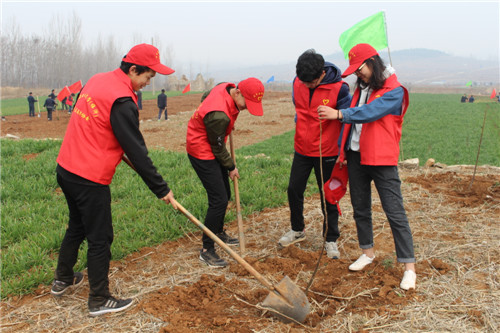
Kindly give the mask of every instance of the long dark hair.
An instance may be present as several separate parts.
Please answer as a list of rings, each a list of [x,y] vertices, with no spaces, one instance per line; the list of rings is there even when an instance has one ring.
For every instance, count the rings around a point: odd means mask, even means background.
[[[363,89],[368,87],[374,90],[378,90],[378,89],[382,88],[385,82],[386,78],[384,74],[386,67],[382,59],[377,54],[365,61],[366,65],[372,70],[372,76],[367,84],[358,77],[356,84]]]

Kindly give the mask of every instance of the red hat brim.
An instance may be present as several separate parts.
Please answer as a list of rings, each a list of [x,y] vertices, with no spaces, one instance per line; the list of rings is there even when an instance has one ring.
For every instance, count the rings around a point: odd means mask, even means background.
[[[158,73],[164,75],[169,75],[175,72],[176,71],[160,63],[153,65],[148,67]]]
[[[263,109],[262,102],[256,102],[245,99],[245,103],[250,114],[257,116],[262,116],[263,114]]]

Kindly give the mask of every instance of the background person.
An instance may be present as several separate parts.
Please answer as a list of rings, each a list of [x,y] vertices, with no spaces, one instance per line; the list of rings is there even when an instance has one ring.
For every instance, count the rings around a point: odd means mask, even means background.
[[[473,103],[475,100],[474,96],[472,95],[470,95],[469,100],[468,98],[469,103]]]
[[[39,102],[32,96],[32,92],[29,92],[29,97],[28,95],[27,99],[29,106],[29,117],[35,117],[35,110],[34,103],[37,102]]]
[[[74,99],[75,94],[73,93],[71,93],[67,98],[68,110],[68,114],[71,114],[73,109],[73,105]]]
[[[53,110],[55,110],[57,106],[57,104],[54,98],[51,97],[49,94],[45,101],[43,107],[45,107],[47,111],[47,117],[48,121],[52,121],[52,114]]]
[[[264,93],[264,87],[261,81],[255,78],[249,78],[240,82],[237,87],[234,83],[221,83],[213,88],[194,113],[188,123],[186,148],[190,162],[201,181],[207,193],[208,201],[208,207],[204,222],[205,226],[215,234],[228,245],[239,245],[238,239],[230,237],[223,228],[225,215],[231,193],[229,181],[239,177],[239,173],[225,144],[229,135],[233,130],[236,119],[241,111],[247,109],[254,116],[263,116],[262,100]],[[203,233],[202,239],[203,247],[200,251],[199,259],[212,267],[227,267],[227,262],[216,254],[213,240]]]
[[[139,111],[143,110],[142,109],[142,90],[140,90],[136,92],[138,100],[137,102]]]
[[[467,96],[465,93],[461,98],[461,103],[466,103],[468,100]]]
[[[375,259],[371,204],[371,182],[374,182],[384,211],[388,219],[393,235],[398,262],[404,263],[405,271],[400,285],[402,289],[415,288],[416,279],[413,240],[401,193],[401,183],[398,173],[399,144],[404,116],[409,104],[408,92],[398,81],[393,68],[385,65],[376,50],[370,44],[358,44],[349,51],[349,66],[341,76],[345,77],[354,73],[357,77],[356,87],[350,108],[342,109],[333,109],[322,105],[318,109],[320,119],[340,119],[344,122],[339,162],[347,161],[350,195],[358,236],[359,245],[363,254],[348,268],[353,271],[360,271]]]
[[[94,75],[81,91],[68,125],[57,160],[57,180],[66,198],[69,210],[69,223],[59,253],[58,261],[51,293],[57,296],[62,295],[68,288],[81,282],[83,278],[82,273],[73,271],[81,244],[86,238],[88,245],[87,259],[88,265],[89,293],[88,304],[90,315],[94,316],[123,310],[131,306],[132,299],[118,299],[110,295],[108,277],[111,254],[110,250],[114,235],[112,222],[110,185],[116,168],[125,153],[137,172],[153,193],[166,203],[170,203],[176,208],[173,193],[156,169],[148,155],[148,151],[139,128],[139,118],[136,91],[148,85],[157,72],[164,75],[172,74],[173,70],[161,64],[158,49],[152,45],[142,44],[133,47],[123,59],[119,68],[113,71]]]
[[[165,93],[165,89],[162,89],[160,94],[158,95],[157,100],[157,105],[159,109],[158,120],[159,121],[161,120],[161,116],[163,111],[165,112],[165,120],[168,120],[167,111],[167,96]]]
[[[290,174],[288,189],[288,198],[290,213],[291,230],[281,237],[278,242],[281,246],[285,247],[305,239],[305,228],[303,211],[304,195],[308,179],[313,169],[320,192],[321,204],[323,215],[323,235],[328,224],[325,247],[328,257],[338,259],[340,255],[336,242],[340,235],[338,224],[338,208],[327,201],[325,210],[323,199],[320,158],[321,155],[324,182],[328,181],[334,167],[338,153],[338,140],[342,124],[337,119],[331,120],[321,120],[321,154],[320,153],[320,123],[317,110],[318,106],[325,105],[337,108],[345,108],[349,106],[351,101],[348,85],[342,81],[340,69],[331,63],[325,62],[323,56],[311,49],[304,52],[298,59],[296,66],[296,77],[293,83],[292,99],[296,110],[296,129],[294,141],[294,147],[295,151]]]

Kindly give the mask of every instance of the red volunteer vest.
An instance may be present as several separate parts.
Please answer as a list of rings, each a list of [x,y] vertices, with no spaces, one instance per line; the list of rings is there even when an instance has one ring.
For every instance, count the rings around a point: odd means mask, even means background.
[[[58,164],[66,170],[91,181],[101,184],[107,185],[111,183],[116,167],[120,163],[123,151],[112,131],[110,120],[111,108],[116,99],[123,97],[131,97],[137,104],[137,97],[132,88],[130,79],[120,68],[110,72],[97,74],[90,79],[81,92],[73,110],[57,160]]]
[[[399,156],[399,142],[401,138],[403,119],[409,105],[409,97],[407,89],[399,83],[395,74],[386,79],[384,86],[380,89],[371,93],[367,105],[377,98],[382,96],[387,92],[393,90],[398,87],[404,88],[404,95],[402,103],[402,110],[401,115],[387,115],[373,122],[363,124],[360,139],[360,149],[361,165],[368,165],[376,166],[389,165],[397,165]],[[342,162],[344,159],[344,148],[351,129],[351,124],[345,124],[341,146],[341,155],[339,158]],[[351,107],[355,107],[360,95],[360,89],[358,86],[352,98]]]
[[[310,102],[310,90],[297,77],[293,84],[295,107],[297,116],[294,146],[295,151],[302,155],[314,157],[319,157],[320,153],[319,149],[320,143],[320,127],[317,109],[319,105],[326,105],[333,108],[337,107],[337,97],[343,83],[343,81],[324,85],[320,85],[316,88]],[[321,131],[322,143],[321,141],[322,156],[334,156],[338,155],[338,146],[337,142],[342,125],[340,121],[336,120],[321,120]]]
[[[230,121],[224,140],[226,142],[228,136],[231,132],[234,126],[234,124],[239,114],[239,112],[232,98],[228,93],[226,89],[228,87],[235,87],[235,85],[231,83],[224,83],[215,86],[205,100],[200,105],[188,122],[186,147],[187,153],[196,158],[203,160],[213,160],[215,157],[212,151],[208,138],[204,122],[203,121],[204,117],[210,112],[215,111],[222,111],[229,117]]]

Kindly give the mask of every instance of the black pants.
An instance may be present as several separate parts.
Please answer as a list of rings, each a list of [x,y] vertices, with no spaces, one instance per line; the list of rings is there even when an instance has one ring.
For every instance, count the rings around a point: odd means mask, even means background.
[[[314,170],[318,187],[320,191],[321,206],[324,217],[325,215],[325,208],[323,202],[323,185],[321,182],[320,157],[310,157],[299,154],[296,151],[294,157],[292,164],[288,189],[288,197],[292,230],[297,231],[301,231],[305,228],[303,212],[304,194],[309,176],[313,168]],[[340,235],[338,224],[338,210],[336,206],[326,202],[326,206],[328,218],[328,229],[326,239],[328,242],[337,241]],[[323,181],[326,183],[329,179],[336,162],[337,156],[329,157],[322,157]],[[326,228],[326,217],[323,220],[323,235]]]
[[[164,111],[165,120],[169,119],[168,118],[167,112],[167,108],[159,108],[158,119],[159,121],[161,118],[161,116]]]
[[[35,110],[34,106],[30,105],[29,106],[29,117],[35,117]]]
[[[188,154],[189,159],[193,167],[201,181],[207,193],[208,201],[208,207],[204,223],[209,230],[216,234],[222,232],[226,210],[228,205],[228,201],[231,196],[231,191],[229,181],[228,171],[216,160],[200,160]],[[214,247],[214,241],[204,234],[203,235],[203,248],[208,250]]]
[[[66,198],[69,210],[69,218],[68,227],[61,245],[55,276],[57,280],[68,282],[72,281],[74,272],[73,268],[77,260],[79,249],[85,238],[88,243],[87,261],[88,269],[88,278],[90,287],[89,300],[89,306],[99,305],[110,296],[108,275],[111,256],[110,248],[113,241],[113,232],[111,210],[111,198],[109,186],[90,186],[67,181],[58,174],[57,180]]]
[[[52,119],[52,112],[53,112],[52,108],[47,108],[47,117],[50,122]]]

